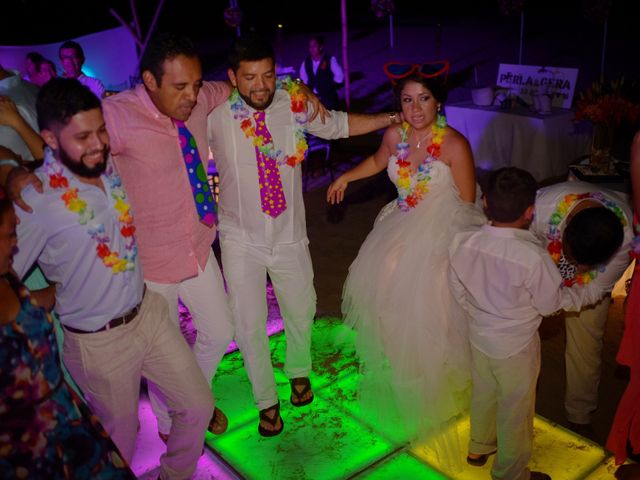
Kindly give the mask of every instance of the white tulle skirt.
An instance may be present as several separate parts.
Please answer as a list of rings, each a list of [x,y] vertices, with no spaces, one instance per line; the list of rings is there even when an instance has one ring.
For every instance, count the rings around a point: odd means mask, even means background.
[[[430,191],[416,207],[407,212],[401,212],[393,201],[382,210],[351,267],[344,287],[342,309],[346,324],[357,331],[357,351],[361,364],[360,402],[364,413],[395,442],[418,442],[435,453],[441,464],[448,464],[450,468],[465,458],[466,445],[460,445],[455,423],[468,406],[471,389],[467,321],[464,313],[450,293],[448,279],[448,248],[455,232],[486,221],[478,207],[460,200],[448,167],[442,164],[434,174]]]

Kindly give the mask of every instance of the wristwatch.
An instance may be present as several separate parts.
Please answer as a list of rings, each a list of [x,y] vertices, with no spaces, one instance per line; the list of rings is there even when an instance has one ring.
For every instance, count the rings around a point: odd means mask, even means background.
[[[397,123],[399,123],[399,118],[397,112],[393,112],[388,114],[389,120],[389,124],[391,125]]]

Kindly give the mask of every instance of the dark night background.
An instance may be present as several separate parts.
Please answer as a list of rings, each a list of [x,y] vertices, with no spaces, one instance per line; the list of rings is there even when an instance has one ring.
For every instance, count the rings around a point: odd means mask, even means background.
[[[0,43],[7,45],[18,45],[56,42],[120,25],[109,13],[109,8],[114,8],[125,19],[131,19],[128,0],[5,0],[1,8],[2,26],[0,33]],[[238,0],[244,15],[243,28],[254,26],[265,33],[274,32],[278,23],[284,24],[284,32],[331,31],[340,29],[340,0],[293,1],[287,0]],[[158,28],[189,33],[195,37],[231,38],[234,31],[223,22],[223,10],[229,6],[226,0],[197,1],[193,0],[166,0],[158,24]],[[501,13],[499,0],[454,1],[396,0],[394,18],[399,26],[429,24],[445,22],[452,17],[476,18],[479,22],[488,17],[501,17],[506,21],[513,20]],[[600,0],[529,0],[524,4],[527,17],[546,19],[552,29],[558,22],[571,29],[580,23],[595,24],[602,19],[585,19],[585,10],[608,2]],[[611,35],[621,36],[638,42],[637,23],[639,18],[635,1],[612,0],[609,15],[609,31]],[[386,25],[386,19],[377,19],[371,11],[369,0],[348,0],[348,20],[351,28],[373,28]],[[150,23],[157,2],[153,0],[138,0],[138,13],[143,26]]]
[[[639,64],[636,60],[640,45],[636,1],[626,0],[529,0],[525,2],[525,47],[529,40],[542,38],[552,31],[576,31],[576,38],[586,34],[594,40],[592,48],[570,40],[565,41],[563,45],[549,45],[549,58],[543,63],[552,64],[556,54],[590,48],[595,63],[599,60],[604,16],[600,8],[608,6],[607,71],[612,76],[624,75],[638,79]],[[132,18],[128,0],[4,0],[0,12],[3,26],[0,30],[0,45],[24,45],[57,42],[121,25],[108,11],[113,7],[126,21]],[[275,35],[278,23],[283,25],[280,35],[310,32],[338,32],[340,28],[340,0],[297,1],[285,0],[239,0],[239,5],[244,15],[242,29],[254,28],[267,35]],[[505,25],[517,43],[519,20],[518,15],[506,16],[502,6],[519,2],[515,0],[470,0],[455,1],[395,0],[394,24],[397,29],[407,26],[433,26],[463,19],[490,25]],[[158,21],[157,30],[171,30],[188,34],[201,45],[211,42],[226,45],[234,38],[235,30],[225,24],[222,13],[230,4],[225,0],[166,0]],[[365,35],[367,31],[388,28],[388,18],[378,18],[372,13],[370,0],[348,0],[348,19],[350,36]],[[152,20],[157,0],[137,0],[138,16],[145,32]]]

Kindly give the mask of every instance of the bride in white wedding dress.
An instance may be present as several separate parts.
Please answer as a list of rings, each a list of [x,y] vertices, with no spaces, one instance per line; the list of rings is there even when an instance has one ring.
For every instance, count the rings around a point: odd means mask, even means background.
[[[357,331],[357,351],[361,364],[360,400],[363,411],[396,442],[421,442],[438,455],[440,462],[455,466],[464,457],[467,447],[460,444],[455,423],[456,417],[467,409],[470,392],[469,349],[465,314],[451,296],[448,280],[448,248],[453,235],[459,230],[485,222],[484,215],[474,203],[476,196],[475,168],[468,142],[461,134],[447,125],[441,110],[446,95],[444,85],[448,63],[413,65],[387,64],[384,71],[395,81],[395,89],[405,120],[401,127],[395,125],[388,128],[377,152],[330,184],[327,196],[329,203],[341,202],[348,183],[376,174],[385,169],[398,190],[398,198],[383,208],[351,267],[344,286],[342,310],[345,324]]]

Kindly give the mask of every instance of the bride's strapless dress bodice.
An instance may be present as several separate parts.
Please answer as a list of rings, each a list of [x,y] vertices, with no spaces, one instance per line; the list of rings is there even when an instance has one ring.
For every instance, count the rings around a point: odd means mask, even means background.
[[[450,166],[439,160],[429,155],[426,162],[426,167],[430,177],[429,186],[444,184],[449,185],[452,179]],[[391,181],[397,186],[398,176],[398,167],[396,164],[396,156],[390,156],[387,166],[387,173]],[[418,168],[416,165],[411,177],[412,187],[415,187]]]

